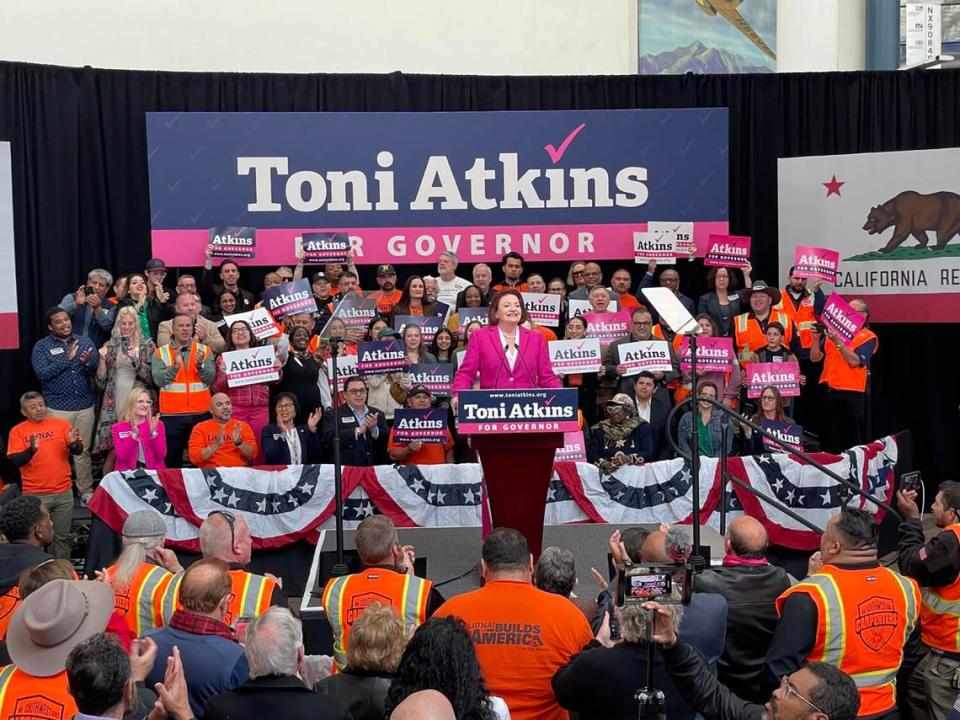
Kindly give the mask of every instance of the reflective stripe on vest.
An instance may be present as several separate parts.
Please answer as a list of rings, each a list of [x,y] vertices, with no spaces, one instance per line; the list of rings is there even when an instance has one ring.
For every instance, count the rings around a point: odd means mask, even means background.
[[[860,717],[885,711],[895,705],[895,681],[902,659],[903,648],[914,628],[918,610],[918,590],[913,582],[885,568],[876,568],[877,578],[888,582],[876,588],[878,592],[892,593],[888,583],[893,579],[900,597],[874,596],[846,597],[846,608],[838,581],[829,566],[784,593],[777,603],[778,611],[782,606],[782,599],[796,592],[807,592],[817,604],[819,621],[815,643],[806,661],[822,661],[838,667],[852,677],[861,695]],[[887,635],[871,644],[864,636],[885,626],[884,620],[890,615],[895,616],[896,622]],[[894,602],[894,607],[869,608],[870,603],[881,601]],[[860,656],[849,655],[850,641],[859,649]],[[838,576],[846,584],[856,580],[838,572]],[[896,625],[903,621],[902,632],[896,634]],[[866,652],[878,653],[877,658],[861,654]],[[882,666],[870,668],[871,663]]]
[[[323,593],[323,606],[332,630],[334,639],[334,657],[336,666],[340,669],[346,666],[349,634],[354,618],[349,617],[350,603],[343,600],[352,599],[353,594],[347,590],[359,584],[368,572],[378,572],[376,567],[361,573],[335,578],[329,581]],[[391,604],[398,613],[402,612],[402,617],[405,629],[418,626],[426,619],[426,602],[431,583],[412,575],[402,575],[381,569],[380,572],[386,572],[397,576],[391,580],[402,578],[399,598],[389,597],[391,601],[399,599],[399,603],[395,605]]]
[[[813,294],[805,293],[802,297],[798,307],[794,306],[792,298],[787,290],[783,289],[781,293],[781,302],[774,307],[785,313],[792,321],[797,329],[801,347],[808,350],[812,344],[812,331],[816,321],[814,310],[814,298]]]
[[[161,617],[164,624],[168,623],[171,617],[179,605],[178,597],[179,589],[184,573],[180,572],[175,575],[168,584],[160,603],[161,609]]]
[[[14,664],[9,664],[0,671],[0,709],[3,708],[7,691],[12,677],[17,668]]]
[[[239,587],[234,585],[234,598],[231,604],[231,612],[233,621],[241,617],[255,618],[262,614],[269,606],[270,597],[265,595],[268,588],[272,589],[272,582],[268,578],[241,570],[232,570],[230,573],[232,582],[239,581]]]
[[[210,354],[210,348],[192,341],[186,365],[180,368],[172,381],[159,389],[160,412],[177,413],[205,412],[209,407],[209,387],[201,381],[197,361],[197,351],[202,348],[202,361],[206,361]],[[156,349],[156,353],[166,366],[173,366],[175,353],[180,352],[174,350],[171,343]],[[194,393],[202,395],[199,399],[191,398]]]
[[[930,586],[922,588],[922,604],[921,633],[924,644],[939,650],[955,653],[960,652],[960,573],[950,585],[934,587]],[[960,543],[960,524],[953,524],[944,528],[944,532],[952,532]]]
[[[145,632],[164,626],[164,621],[162,617],[157,617],[154,609],[158,607],[157,600],[157,593],[169,578],[170,572],[158,566],[152,566],[141,582],[136,603],[136,636],[141,637]]]

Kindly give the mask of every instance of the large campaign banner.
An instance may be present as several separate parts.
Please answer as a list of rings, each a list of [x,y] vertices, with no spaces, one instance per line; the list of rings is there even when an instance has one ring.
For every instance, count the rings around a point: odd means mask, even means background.
[[[839,267],[835,286],[825,285],[824,291],[837,290],[847,301],[860,297],[868,303],[872,322],[960,322],[960,179],[957,175],[960,148],[778,159],[780,277],[785,278],[799,245],[833,249],[839,251]]]
[[[11,153],[10,142],[0,142],[0,349],[18,349],[19,345],[18,315],[14,234]]]
[[[147,127],[153,254],[171,265],[199,265],[213,226],[256,227],[256,254],[239,262],[267,266],[294,263],[295,239],[313,233],[346,233],[358,264],[434,262],[440,250],[456,251],[461,262],[498,261],[506,251],[519,251],[527,260],[620,259],[634,256],[634,232],[646,232],[648,221],[693,222],[695,239],[704,246],[709,235],[728,233],[728,111],[722,108],[588,111],[292,113],[147,112]]]

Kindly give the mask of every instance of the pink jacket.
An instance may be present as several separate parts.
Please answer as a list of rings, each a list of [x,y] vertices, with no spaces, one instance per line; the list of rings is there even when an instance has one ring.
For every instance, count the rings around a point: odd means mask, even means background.
[[[498,326],[494,325],[477,330],[471,338],[463,359],[455,375],[453,386],[454,392],[471,388],[479,371],[479,388],[484,389],[507,389],[562,388],[562,382],[553,372],[550,362],[546,342],[540,333],[519,327],[519,353],[512,371],[501,343]]]
[[[131,436],[131,422],[117,422],[112,427],[112,434],[116,455],[115,470],[136,470],[138,452],[138,441]],[[158,422],[156,438],[151,438],[149,423],[145,421],[137,427],[140,442],[143,447],[145,462],[147,469],[160,469],[165,468],[166,441],[163,421]]]

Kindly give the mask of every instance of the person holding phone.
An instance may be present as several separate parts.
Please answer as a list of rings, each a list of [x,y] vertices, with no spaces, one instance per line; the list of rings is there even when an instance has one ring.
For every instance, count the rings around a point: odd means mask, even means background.
[[[113,275],[103,268],[95,268],[88,273],[87,280],[76,291],[66,294],[58,306],[67,313],[76,329],[77,334],[89,338],[97,348],[101,346],[108,338],[114,322],[115,306],[105,300],[113,284]]]
[[[338,408],[340,420],[341,461],[344,466],[369,466],[386,462],[386,445],[388,437],[388,430],[383,413],[378,408],[367,406],[367,387],[364,378],[352,375],[344,384],[344,396],[347,402]],[[332,450],[336,429],[334,412],[328,412],[323,415],[321,427],[324,445]],[[327,460],[332,459],[332,451],[327,451]]]
[[[132,306],[119,307],[110,340],[99,349],[96,379],[98,386],[104,390],[96,441],[92,452],[104,455],[103,475],[109,474],[114,469],[115,457],[112,427],[117,422],[120,409],[124,407],[128,396],[135,384],[140,383],[149,387],[152,383],[151,359],[156,347],[152,340],[143,336],[136,310]]]

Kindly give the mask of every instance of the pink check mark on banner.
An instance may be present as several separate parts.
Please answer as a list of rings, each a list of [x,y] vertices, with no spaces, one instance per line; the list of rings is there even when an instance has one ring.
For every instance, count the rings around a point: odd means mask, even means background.
[[[550,158],[552,164],[556,164],[562,158],[569,146],[575,138],[585,127],[585,123],[581,123],[564,139],[557,149],[551,144],[544,145],[544,148]]]
[[[549,405],[550,407],[556,398],[556,395],[554,395],[549,398],[549,399],[544,401],[545,405],[549,407]]]

